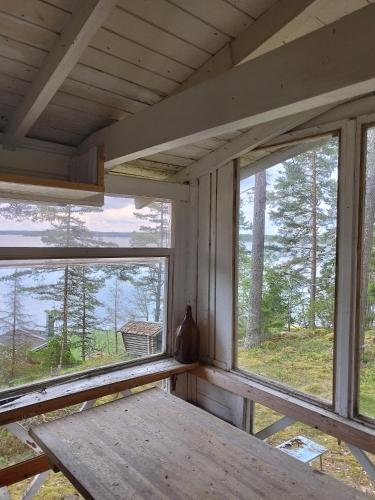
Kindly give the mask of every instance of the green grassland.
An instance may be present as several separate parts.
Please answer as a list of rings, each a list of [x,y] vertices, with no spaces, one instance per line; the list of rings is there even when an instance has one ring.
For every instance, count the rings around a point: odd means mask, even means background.
[[[249,350],[241,349],[238,354],[238,365],[241,369],[253,372],[312,395],[332,402],[333,333],[321,330],[314,333],[308,332],[295,332],[275,335],[270,339],[265,341],[258,347]],[[297,423],[267,439],[269,443],[275,446],[292,437],[301,434],[323,444],[328,450],[323,459],[323,468],[325,472],[361,490],[367,494],[375,497],[375,484],[371,482],[366,474],[344,443],[339,443],[336,439],[301,423]],[[365,349],[361,364],[360,399],[360,412],[375,419],[375,331],[367,331],[365,341]],[[282,416],[261,405],[256,404],[255,423],[255,432],[269,425]],[[319,469],[319,460],[312,465]],[[370,457],[375,464],[375,456]]]

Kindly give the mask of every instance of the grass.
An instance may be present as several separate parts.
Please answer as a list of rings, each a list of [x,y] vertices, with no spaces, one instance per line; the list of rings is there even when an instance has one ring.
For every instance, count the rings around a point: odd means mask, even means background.
[[[88,355],[86,360],[82,362],[80,356],[80,350],[76,345],[70,349],[73,356],[74,362],[72,366],[63,368],[59,370],[56,369],[52,370],[47,368],[43,368],[38,361],[39,357],[43,357],[43,351],[33,354],[33,362],[24,359],[17,364],[17,370],[16,375],[11,381],[0,375],[0,389],[5,389],[9,387],[13,387],[56,376],[77,372],[117,362],[133,359],[134,358],[126,353],[120,335],[118,338],[118,353],[115,352],[115,336],[114,332],[107,333],[98,330],[94,335],[94,348],[92,353]],[[109,350],[110,354],[108,354],[108,346],[107,339],[109,343]]]
[[[255,348],[247,350],[243,349],[239,351],[238,364],[240,368],[279,382],[293,388],[321,398],[331,402],[333,387],[332,383],[333,347],[333,333],[324,331],[319,331],[312,333],[306,331],[281,334],[276,334],[270,339]]]
[[[332,402],[333,340],[333,333],[321,330],[314,333],[305,331],[279,334],[263,342],[260,346],[248,350],[240,349],[238,355],[238,365],[241,369],[252,372],[296,389]],[[301,423],[297,423],[269,438],[268,442],[274,446],[292,437],[301,434],[318,442],[328,448],[328,452],[324,456],[323,461],[324,471],[375,498],[375,484],[370,481],[367,475],[346,446],[334,438]],[[361,364],[360,397],[360,412],[375,419],[375,331],[367,331],[365,339],[365,349]],[[271,424],[282,416],[262,405],[256,404],[255,427],[256,432]],[[312,465],[319,469],[319,460]],[[375,456],[370,457],[375,464]]]

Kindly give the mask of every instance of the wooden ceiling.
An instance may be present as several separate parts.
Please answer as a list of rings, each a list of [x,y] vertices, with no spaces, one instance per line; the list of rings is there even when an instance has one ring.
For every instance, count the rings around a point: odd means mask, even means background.
[[[140,112],[172,94],[203,65],[246,30],[249,30],[268,11],[274,7],[276,0],[118,0],[117,6],[94,36],[78,62],[29,132],[28,137],[76,147],[90,134],[116,121]],[[24,97],[62,31],[70,23],[79,2],[75,0],[0,0],[0,132],[4,132],[9,121]],[[163,180],[196,161],[240,134],[238,131],[161,154],[156,154],[115,168],[119,172]],[[308,13],[305,19],[297,25],[290,24],[248,57],[254,57],[333,21],[352,11],[368,5],[369,0],[323,0],[314,3],[314,11]]]

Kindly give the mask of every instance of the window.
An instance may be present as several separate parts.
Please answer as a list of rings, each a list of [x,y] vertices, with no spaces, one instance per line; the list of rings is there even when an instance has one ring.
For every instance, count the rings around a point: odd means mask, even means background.
[[[134,198],[117,198],[106,196],[104,207],[53,205],[15,201],[0,202],[0,243],[2,259],[0,265],[0,389],[68,373],[163,353],[166,348],[168,278],[171,237],[171,203],[164,200],[149,200],[142,209],[137,209]],[[22,260],[11,260],[21,246]],[[63,254],[69,249],[69,259]]]
[[[241,170],[240,195],[237,312],[237,367],[241,369],[312,396],[331,402],[333,390],[333,370],[337,207],[338,155],[339,138],[330,136],[310,139],[307,143],[290,146],[250,163],[248,156],[240,159]]]
[[[105,196],[103,207],[92,206],[66,205],[0,200],[0,247],[118,247],[122,248],[135,247],[170,247],[171,203],[164,201],[155,201],[151,204],[146,204],[145,208],[137,208],[137,200],[130,197],[123,197]]]
[[[359,377],[359,393],[358,408],[360,413],[368,417],[375,418],[375,242],[374,238],[375,216],[375,126],[365,127],[364,142],[364,163],[365,171],[362,176],[363,184],[364,201],[362,215],[361,254],[360,252],[361,270],[359,284],[360,285],[359,310],[358,339],[359,346],[358,355]]]

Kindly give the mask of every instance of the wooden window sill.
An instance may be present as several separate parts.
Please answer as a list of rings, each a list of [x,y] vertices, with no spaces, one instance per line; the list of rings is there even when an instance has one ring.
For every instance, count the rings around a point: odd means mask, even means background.
[[[0,403],[0,426],[10,423],[65,407],[119,392],[145,384],[161,380],[180,373],[190,371],[197,367],[198,363],[184,365],[170,358],[157,361],[151,361],[140,365],[125,367],[111,372],[93,375],[47,387],[42,390],[32,392],[16,397],[11,401]]]

